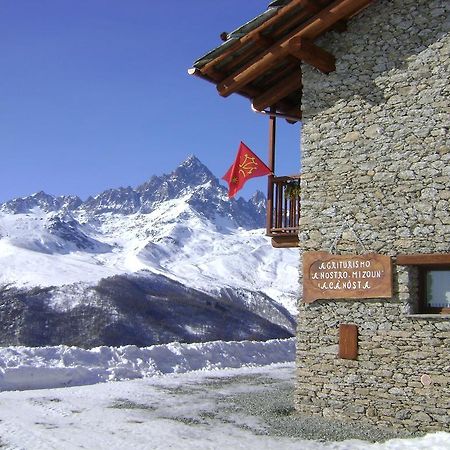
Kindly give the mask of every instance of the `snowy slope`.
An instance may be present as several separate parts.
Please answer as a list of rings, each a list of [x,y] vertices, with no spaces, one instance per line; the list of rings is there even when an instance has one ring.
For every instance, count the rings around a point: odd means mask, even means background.
[[[224,186],[196,157],[190,157],[170,174],[152,177],[140,186],[108,190],[84,201],[74,196],[55,197],[42,192],[0,204],[0,326],[4,330],[0,337],[0,345],[73,345],[85,347],[103,345],[134,345],[145,346],[174,341],[199,342],[210,340],[272,339],[292,336],[295,328],[298,256],[295,250],[277,250],[272,248],[262,229],[265,219],[265,198],[260,192],[247,201],[241,198],[229,200]]]
[[[0,206],[0,284],[10,283],[21,286],[61,286],[81,282],[95,284],[102,278],[145,270],[166,276],[187,286],[214,294],[224,289],[241,289],[264,293],[283,305],[294,315],[297,289],[297,251],[288,249],[280,250],[273,249],[262,228],[265,214],[263,196],[259,192],[249,201],[227,199],[225,189],[201,162],[191,156],[171,174],[152,178],[137,189],[127,188],[112,189],[84,202],[74,196],[54,197],[41,192],[26,198],[13,200]]]
[[[104,345],[111,346],[133,345],[144,346],[169,343],[174,341],[189,342],[203,342],[217,340],[264,340],[294,336],[295,321],[284,308],[262,293],[242,290],[225,290],[213,295],[186,286],[167,277],[149,272],[139,272],[131,275],[119,275],[102,279],[95,285],[80,283],[57,287],[35,288],[20,288],[12,286],[0,289],[0,342],[1,346],[18,345],[35,346],[64,345],[88,348]]]

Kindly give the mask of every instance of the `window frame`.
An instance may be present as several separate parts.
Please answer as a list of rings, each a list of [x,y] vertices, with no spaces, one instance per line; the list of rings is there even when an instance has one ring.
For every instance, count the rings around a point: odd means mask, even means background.
[[[431,314],[444,315],[450,315],[450,307],[430,307],[427,305],[426,292],[426,275],[429,270],[450,270],[450,253],[433,253],[431,254],[401,254],[396,256],[396,264],[404,266],[414,266],[418,271],[418,310],[416,314],[433,315]]]
[[[427,300],[427,276],[428,272],[433,271],[450,271],[450,265],[418,265],[419,275],[419,313],[428,314],[450,314],[450,307],[433,307],[428,305]]]

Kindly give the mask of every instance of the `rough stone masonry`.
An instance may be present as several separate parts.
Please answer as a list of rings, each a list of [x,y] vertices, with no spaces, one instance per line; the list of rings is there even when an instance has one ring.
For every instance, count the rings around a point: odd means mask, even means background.
[[[445,0],[381,0],[372,3],[367,9],[349,22],[345,33],[329,33],[316,43],[336,56],[337,70],[327,76],[304,64],[303,71],[302,213],[300,236],[300,251],[332,251],[338,254],[375,252],[394,257],[399,254],[450,253],[450,78],[450,3]],[[392,299],[320,300],[308,305],[300,301],[298,331],[296,408],[300,412],[334,418],[352,419],[404,428],[414,431],[450,430],[450,315],[417,315],[418,289],[417,267],[393,265],[394,292]],[[338,330],[341,323],[356,324],[359,331],[357,360],[338,359]]]

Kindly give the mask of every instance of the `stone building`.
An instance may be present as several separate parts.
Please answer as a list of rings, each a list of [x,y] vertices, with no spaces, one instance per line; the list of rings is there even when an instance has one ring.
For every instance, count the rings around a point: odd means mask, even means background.
[[[268,234],[276,247],[298,246],[300,250],[300,275],[302,292],[299,300],[296,407],[300,413],[350,420],[358,420],[421,431],[450,429],[450,79],[450,3],[445,0],[346,0],[326,1],[287,0],[271,2],[268,10],[227,37],[226,42],[195,63],[191,72],[214,83],[222,96],[235,92],[250,98],[254,108],[267,114],[274,132],[276,116],[303,121],[300,208],[286,193],[287,177],[269,177]],[[273,135],[268,158],[273,163],[275,152]]]

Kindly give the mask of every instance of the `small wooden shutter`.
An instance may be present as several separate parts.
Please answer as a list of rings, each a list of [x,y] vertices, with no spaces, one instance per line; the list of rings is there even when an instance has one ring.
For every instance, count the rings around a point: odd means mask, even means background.
[[[339,329],[339,358],[345,359],[356,360],[358,355],[358,330],[356,325],[350,324],[340,324]]]

